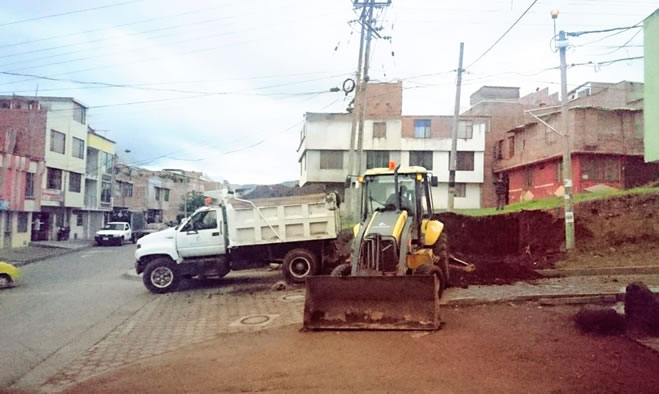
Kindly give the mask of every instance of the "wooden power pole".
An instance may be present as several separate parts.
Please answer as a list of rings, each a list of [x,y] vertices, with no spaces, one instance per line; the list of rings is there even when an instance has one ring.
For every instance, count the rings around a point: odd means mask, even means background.
[[[461,89],[462,72],[464,47],[464,43],[460,42],[459,63],[457,73],[456,96],[455,101],[453,122],[452,135],[452,139],[449,166],[449,180],[448,203],[447,207],[450,212],[454,209],[455,187],[455,179],[457,164],[457,139],[459,120]]]

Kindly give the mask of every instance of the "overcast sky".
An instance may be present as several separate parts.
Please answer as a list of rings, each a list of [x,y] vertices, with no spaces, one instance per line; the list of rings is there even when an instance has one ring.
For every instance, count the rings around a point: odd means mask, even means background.
[[[198,0],[194,1],[166,0],[44,0],[33,2],[3,0],[0,7],[0,71],[103,84],[85,84],[14,75],[0,74],[0,91],[5,94],[73,97],[89,107],[89,124],[116,143],[122,162],[154,168],[180,168],[202,171],[215,178],[238,183],[275,183],[298,178],[297,150],[304,112],[342,112],[350,99],[328,91],[355,73],[359,35],[351,0]],[[373,81],[404,81],[403,113],[408,114],[452,114],[459,43],[465,42],[465,74],[461,106],[467,110],[471,93],[483,85],[520,86],[522,95],[544,87],[559,90],[559,70],[542,71],[558,65],[559,58],[549,47],[554,30],[549,10],[559,8],[558,28],[570,32],[636,25],[657,8],[656,0],[540,0],[509,34],[482,59],[470,66],[530,5],[533,0],[469,0],[455,1],[419,0],[393,0],[392,5],[378,14],[383,33],[393,39],[374,41],[370,73]],[[633,29],[619,33],[590,34],[571,39],[567,63],[599,62],[643,55],[643,29]],[[631,60],[600,67],[580,66],[568,70],[568,83],[571,88],[587,81],[643,81],[643,60]]]

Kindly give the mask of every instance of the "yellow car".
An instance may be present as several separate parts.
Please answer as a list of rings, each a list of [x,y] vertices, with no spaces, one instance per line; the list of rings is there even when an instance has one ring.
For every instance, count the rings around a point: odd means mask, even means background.
[[[16,267],[8,263],[4,262],[0,262],[0,288],[11,287],[16,280],[20,278],[21,274],[20,270]]]

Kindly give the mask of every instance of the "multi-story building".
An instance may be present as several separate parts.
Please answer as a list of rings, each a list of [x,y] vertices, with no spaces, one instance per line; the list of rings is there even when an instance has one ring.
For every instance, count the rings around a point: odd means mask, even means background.
[[[92,128],[88,128],[87,139],[87,150],[84,189],[84,206],[82,210],[73,212],[75,216],[75,222],[70,226],[75,234],[82,233],[82,238],[93,239],[95,233],[109,220],[112,209],[115,146],[115,142],[96,133]]]
[[[644,100],[646,107],[654,109],[659,108],[659,8],[644,20],[644,43],[643,47],[644,53]],[[644,111],[645,145],[645,162],[659,162],[659,110]]]
[[[589,83],[582,85],[571,92],[568,115],[572,161],[573,193],[591,192],[613,188],[620,189],[640,185],[655,179],[659,176],[659,164],[645,164],[643,160],[643,112],[640,94],[643,85],[629,82],[623,82],[616,84]],[[552,129],[562,131],[560,111],[559,107],[549,107],[542,111],[537,111],[541,121],[528,117],[524,123],[508,130],[495,146],[495,162],[492,168],[496,174],[503,174],[509,181],[509,198],[511,202],[563,195],[562,156],[565,140]]]
[[[45,231],[41,237],[46,239],[83,238],[83,226],[78,226],[78,215],[74,215],[74,211],[78,212],[84,207],[84,191],[86,167],[86,150],[88,128],[86,118],[87,108],[72,98],[48,97],[39,97],[39,101],[42,107],[47,110],[47,118],[45,144],[46,173],[42,183],[41,206],[40,222]],[[60,229],[68,229],[72,232],[62,231]]]
[[[440,184],[432,189],[436,209],[446,208],[448,199],[449,158],[451,146],[452,116],[416,116],[402,115],[402,83],[370,83],[366,90],[366,110],[363,139],[363,155],[359,173],[363,173],[367,168],[386,167],[391,159],[404,166],[418,165],[425,167],[438,177]],[[338,190],[343,190],[348,173],[348,168],[352,115],[348,113],[306,113],[299,149],[300,177],[299,184],[321,183]],[[459,121],[457,148],[456,196],[455,208],[478,208],[481,204],[481,187],[483,180],[484,141],[489,125],[489,116],[462,116]]]
[[[2,96],[0,100],[0,228],[2,232],[0,239],[0,247],[9,248],[26,246],[33,239],[39,239],[42,230],[38,215],[40,208],[42,178],[45,170],[44,153],[46,122],[46,112],[35,99],[15,96]]]

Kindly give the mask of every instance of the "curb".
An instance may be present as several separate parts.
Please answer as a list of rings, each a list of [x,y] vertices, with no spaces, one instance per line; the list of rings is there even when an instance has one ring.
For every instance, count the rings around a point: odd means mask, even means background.
[[[536,270],[537,273],[544,277],[555,277],[578,276],[618,275],[656,274],[659,274],[659,266],[634,266],[630,267],[612,267],[590,268],[558,269],[552,269]]]
[[[32,259],[27,261],[15,262],[9,262],[13,265],[18,267],[27,265],[43,261],[48,259],[65,255],[92,248],[92,245],[87,246],[75,249],[63,248],[52,248],[55,249],[60,249],[61,251],[53,254]]]

